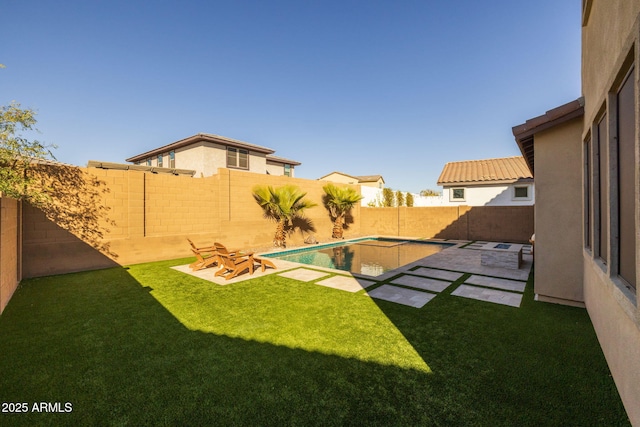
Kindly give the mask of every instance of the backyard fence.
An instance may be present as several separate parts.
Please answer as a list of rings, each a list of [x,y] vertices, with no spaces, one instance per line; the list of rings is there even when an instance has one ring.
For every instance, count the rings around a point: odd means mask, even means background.
[[[141,171],[67,167],[64,173],[52,172],[58,181],[56,195],[58,207],[45,212],[14,200],[2,198],[2,215],[0,256],[2,285],[0,297],[0,308],[4,306],[21,277],[25,278],[191,256],[186,238],[191,238],[196,244],[203,245],[218,241],[231,247],[265,249],[272,246],[275,224],[264,218],[262,210],[252,197],[252,189],[256,184],[278,186],[292,183],[307,193],[307,198],[318,205],[306,211],[306,220],[297,224],[297,231],[287,238],[290,246],[303,245],[306,237],[312,235],[320,242],[331,241],[332,221],[323,204],[323,186],[327,182],[222,169],[214,176],[201,178],[156,174]],[[501,207],[429,207],[369,208],[356,205],[348,218],[345,238],[369,235],[408,236],[429,238],[526,242],[533,232],[533,206]]]
[[[20,223],[21,219],[20,212],[21,203],[16,200],[0,196],[0,313],[2,312],[16,289],[21,278],[20,259],[21,254],[20,245],[21,240],[20,235]]]

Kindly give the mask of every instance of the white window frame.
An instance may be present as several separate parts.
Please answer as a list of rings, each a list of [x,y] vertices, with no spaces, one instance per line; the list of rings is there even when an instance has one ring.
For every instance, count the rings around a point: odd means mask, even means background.
[[[532,189],[530,184],[523,184],[521,185],[515,185],[512,187],[511,196],[512,201],[528,201],[532,200]],[[527,195],[523,197],[519,196],[516,195],[516,189],[518,188],[526,188],[527,192]]]
[[[450,201],[453,202],[462,202],[466,201],[466,188],[462,187],[457,187],[453,188],[450,188]],[[463,194],[462,198],[457,197],[453,197],[456,190],[462,190]]]

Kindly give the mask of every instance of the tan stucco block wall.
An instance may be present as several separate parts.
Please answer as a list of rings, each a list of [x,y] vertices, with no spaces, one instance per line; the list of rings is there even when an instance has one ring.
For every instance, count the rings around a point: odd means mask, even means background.
[[[535,156],[536,202],[539,208],[535,213],[535,293],[542,297],[559,299],[582,303],[584,299],[582,285],[583,274],[582,263],[582,244],[583,220],[581,207],[583,194],[582,177],[582,118],[577,118],[550,130],[541,132],[535,135]]]
[[[4,197],[0,197],[0,314],[3,311],[16,289],[20,279],[19,254],[19,202],[13,199]]]
[[[589,255],[585,255],[584,272],[584,283],[585,303],[604,354],[616,385],[632,425],[640,426],[640,330],[637,317],[636,308],[615,286],[599,266],[590,259]]]
[[[34,277],[144,262],[193,256],[185,238],[190,238],[198,245],[209,245],[217,241],[233,248],[271,248],[276,227],[274,223],[264,218],[262,210],[251,195],[254,185],[296,185],[317,205],[307,211],[308,228],[292,233],[288,239],[289,245],[302,245],[305,238],[313,234],[319,242],[331,240],[332,222],[322,202],[322,182],[279,176],[273,176],[220,168],[215,176],[196,178],[130,171],[76,168],[83,173],[99,194],[95,200],[95,211],[105,213],[86,227],[81,224],[80,229],[93,230],[89,237],[81,235],[83,230],[64,228],[47,218],[44,213],[31,207],[26,207],[23,213],[24,231],[23,256],[24,260],[23,277]],[[345,230],[345,239],[359,234],[360,205],[356,205],[352,212],[355,221]],[[61,203],[74,203],[74,200],[62,199]],[[80,198],[84,190],[78,189]]]
[[[502,206],[498,207],[484,206],[480,207],[458,206],[442,207],[361,208],[361,234],[397,236],[412,236],[416,237],[463,240],[483,240],[522,243],[526,243],[533,232],[534,206]]]
[[[262,210],[253,198],[252,191],[255,185],[294,185],[307,193],[306,198],[317,205],[306,211],[305,218],[287,240],[289,246],[300,246],[312,234],[318,242],[332,242],[332,220],[323,203],[323,181],[259,174],[222,168],[210,177],[196,178],[131,171],[77,168],[91,185],[83,189],[78,180],[70,193],[71,201],[64,197],[59,203],[73,203],[86,192],[98,191],[85,202],[93,204],[75,224],[56,223],[39,210],[27,206],[23,211],[24,234],[23,245],[23,277],[31,277],[193,256],[186,239],[191,238],[199,247],[219,242],[233,249],[272,249],[276,224],[264,217]],[[363,208],[357,203],[353,208],[344,233],[344,239],[366,235],[393,235],[473,240],[526,241],[530,233],[527,217],[532,216],[532,207],[503,207]]]
[[[626,410],[633,425],[640,425],[640,312],[637,292],[623,290],[610,275],[615,275],[615,266],[606,266],[612,273],[605,273],[600,262],[592,258],[592,253],[584,250],[583,282],[585,303]],[[640,30],[640,1],[633,0],[615,1],[593,0],[591,12],[587,23],[582,30],[582,88],[585,99],[585,114],[582,135],[584,140],[602,107],[606,106],[609,119],[615,124],[614,99],[608,99],[610,90],[614,92],[632,63],[629,59],[635,61],[636,77],[638,72],[638,41]],[[636,234],[636,265],[640,264],[640,236]],[[639,220],[640,192],[636,191],[636,220]],[[636,178],[638,173],[637,135],[636,137]],[[636,179],[636,190],[640,187]],[[636,99],[636,109],[640,100]],[[609,165],[615,167],[615,161]]]
[[[629,38],[633,36],[633,28],[640,10],[640,2],[633,0],[593,0],[591,11],[587,25],[582,28],[582,91],[585,98],[585,123],[591,123],[602,106],[607,92],[610,88],[622,64],[628,53],[625,49],[630,48]]]

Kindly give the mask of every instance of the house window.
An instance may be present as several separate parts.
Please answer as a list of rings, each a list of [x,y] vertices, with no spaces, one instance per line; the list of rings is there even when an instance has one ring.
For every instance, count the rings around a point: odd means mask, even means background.
[[[454,188],[452,189],[451,190],[451,201],[464,201],[465,199],[465,189],[463,188]]]
[[[171,168],[175,168],[175,153],[174,151],[170,151],[169,154],[169,167]]]
[[[248,151],[243,149],[239,149],[234,147],[227,147],[227,167],[231,168],[235,168],[248,169],[248,157],[249,159]]]
[[[518,187],[514,187],[514,198],[517,199],[528,199],[529,197],[529,187],[527,186],[516,186]]]
[[[526,187],[515,187],[514,192],[514,197],[517,198],[528,198],[528,188]]]
[[[289,164],[284,164],[284,175],[290,177],[291,175],[291,165]]]
[[[628,284],[636,289],[636,243],[637,225],[635,219],[635,145],[636,137],[635,102],[633,70],[631,70],[616,96],[617,118],[617,136],[616,140],[617,166],[614,170],[615,175],[613,178],[617,187],[617,225],[617,231],[612,227],[612,234],[618,236],[617,249],[618,253],[617,266],[618,275]]]
[[[607,140],[607,115],[605,114],[595,127],[595,134],[596,138],[595,145],[595,165],[594,190],[596,191],[595,200],[595,223],[597,228],[596,235],[598,240],[596,244],[596,256],[602,260],[605,264],[607,263],[609,234],[608,232],[609,222],[608,172],[608,160],[607,151],[608,147]]]
[[[146,161],[146,166],[150,166],[152,165],[152,161],[151,158],[147,158]]]
[[[163,167],[163,155],[161,154],[157,156],[157,166],[159,167]]]
[[[586,248],[591,249],[592,247],[591,221],[592,209],[592,192],[591,179],[592,149],[591,138],[589,137],[584,144],[584,150],[583,154],[584,158],[584,170],[583,174],[584,182],[584,239],[584,244]]]

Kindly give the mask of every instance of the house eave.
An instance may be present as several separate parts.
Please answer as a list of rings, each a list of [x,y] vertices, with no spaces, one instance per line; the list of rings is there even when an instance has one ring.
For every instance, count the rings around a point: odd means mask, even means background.
[[[516,179],[503,180],[483,181],[471,181],[449,182],[437,182],[438,185],[444,188],[461,187],[468,187],[491,186],[498,185],[521,184],[526,184],[535,182],[533,178],[520,178]]]
[[[528,120],[524,123],[513,127],[512,131],[521,152],[531,173],[534,174],[534,135],[538,133],[584,115],[584,98],[582,97],[550,110],[544,114]]]
[[[275,150],[268,148],[217,135],[200,133],[172,143],[143,153],[131,157],[126,159],[127,162],[136,162],[187,146],[201,142],[213,143],[240,148],[246,149],[250,151],[266,154],[266,155],[273,154]]]

